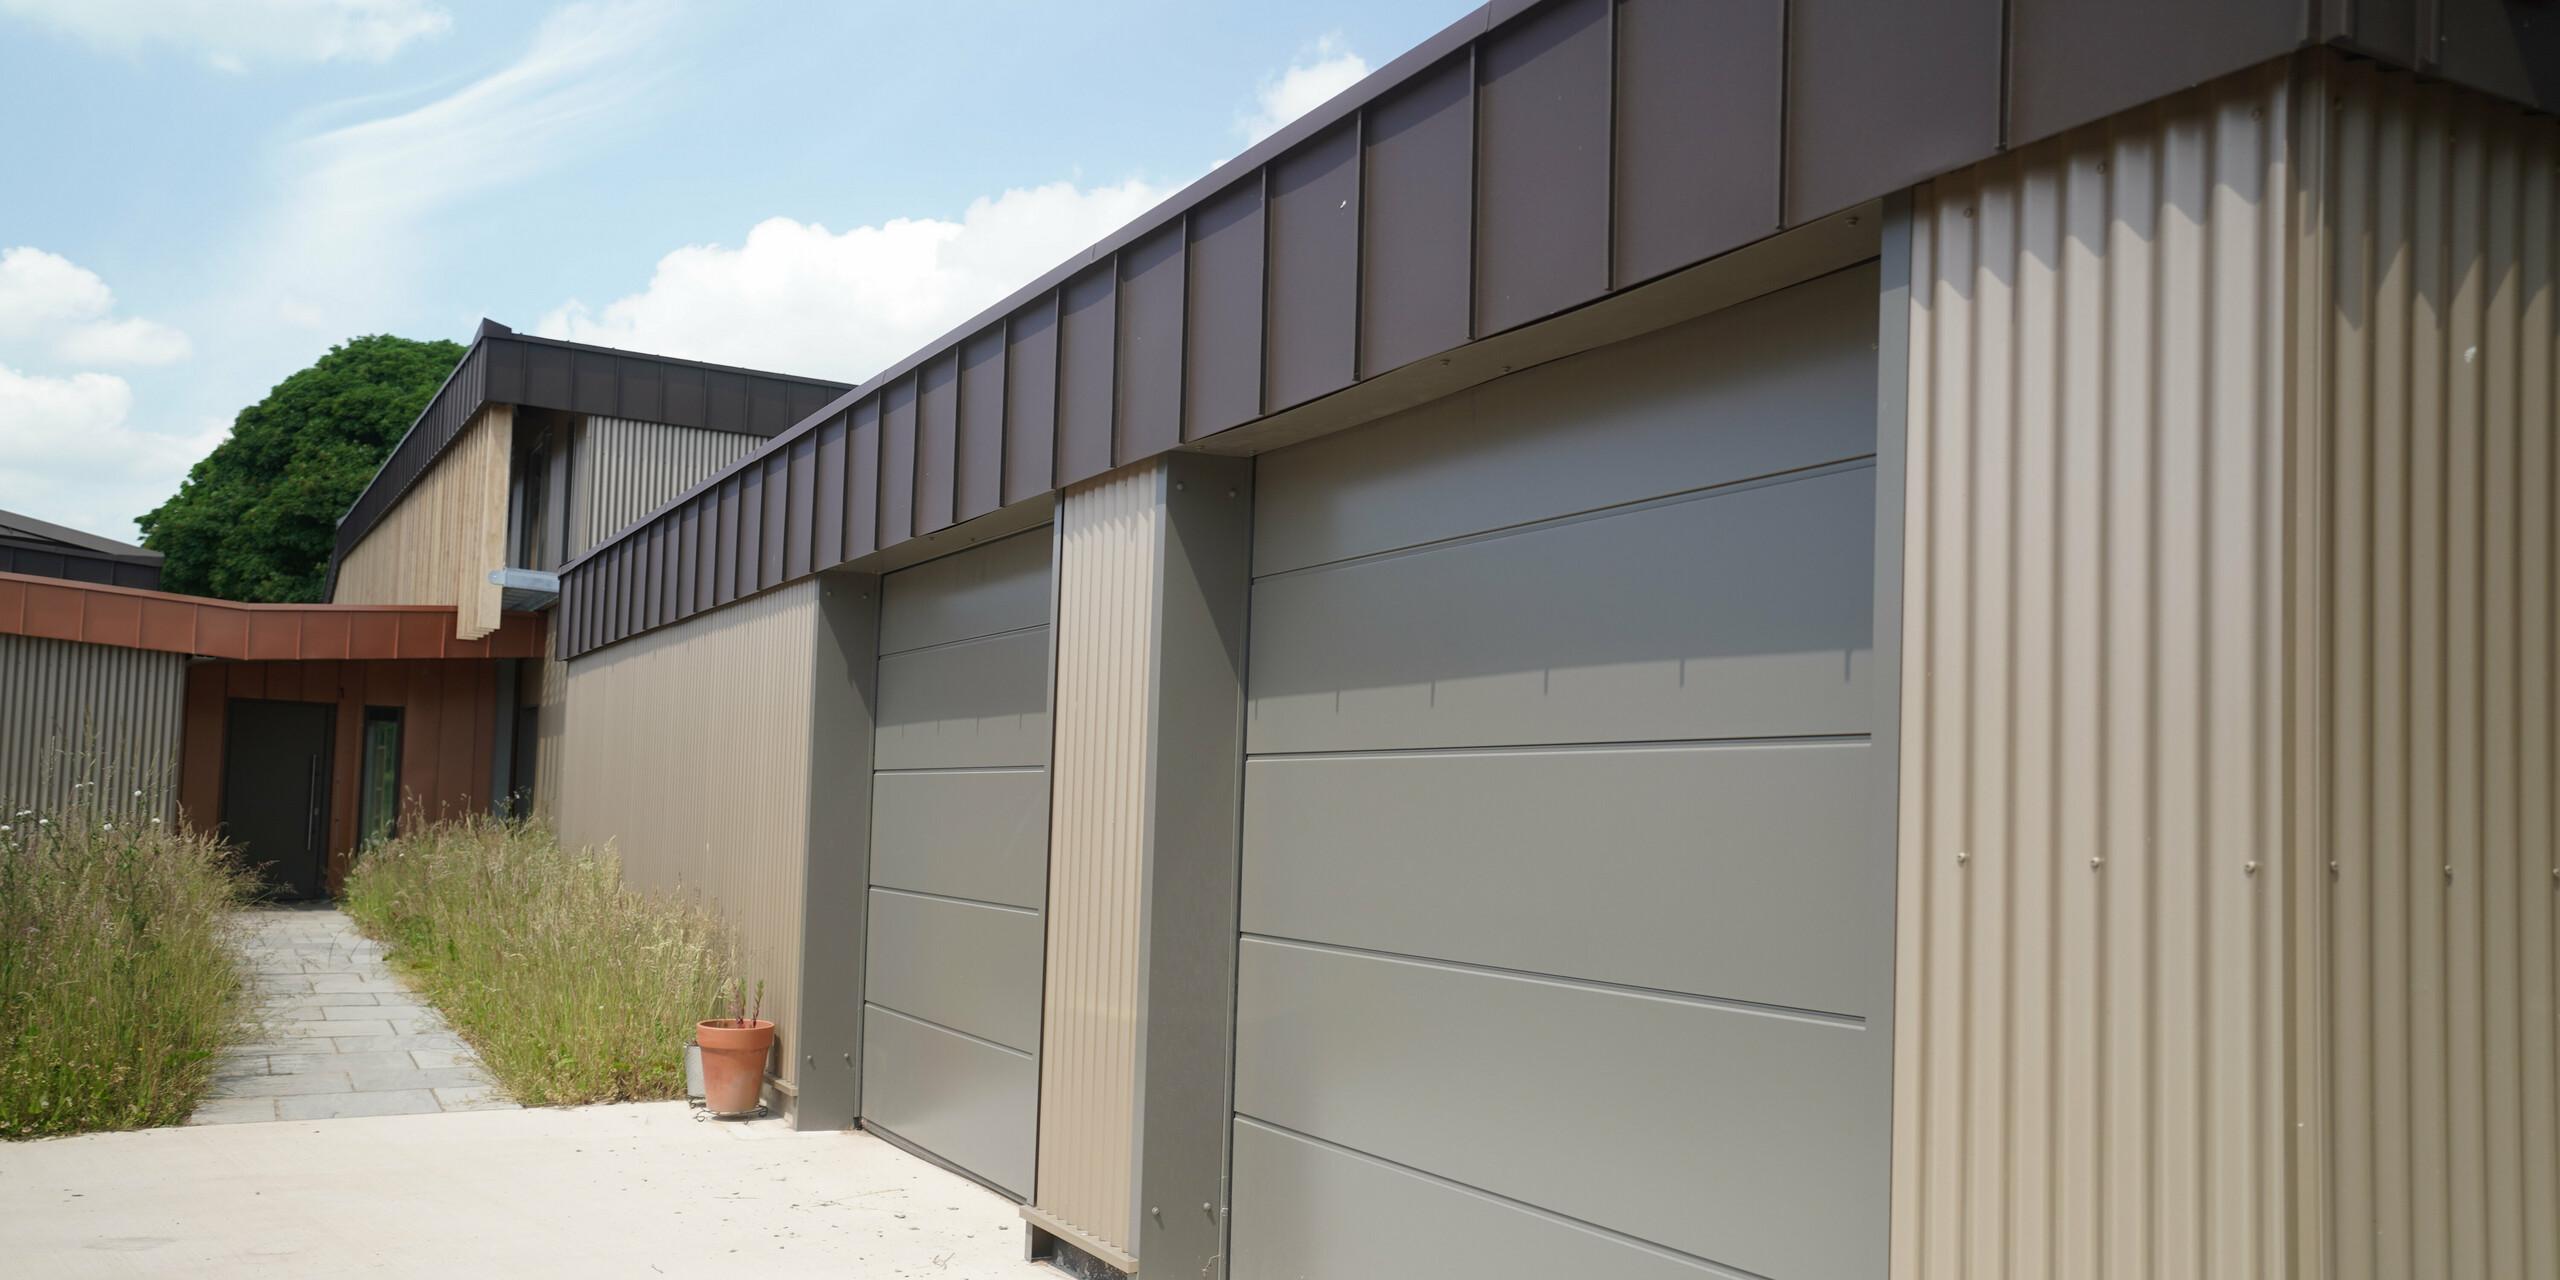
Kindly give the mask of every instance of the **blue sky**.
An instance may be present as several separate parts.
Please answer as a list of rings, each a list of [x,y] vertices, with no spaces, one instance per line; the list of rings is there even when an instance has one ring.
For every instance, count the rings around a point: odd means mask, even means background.
[[[1468,0],[1111,0],[918,4],[591,0],[570,4],[392,0],[0,0],[0,406],[0,507],[130,540],[132,519],[164,499],[243,407],[346,336],[380,332],[464,340],[483,314],[527,332],[851,380],[904,355],[1475,6]]]

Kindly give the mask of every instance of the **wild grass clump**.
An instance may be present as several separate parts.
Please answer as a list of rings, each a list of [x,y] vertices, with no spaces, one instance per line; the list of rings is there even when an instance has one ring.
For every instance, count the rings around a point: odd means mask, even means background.
[[[183,1123],[208,1091],[219,1052],[247,1034],[250,997],[232,936],[234,911],[252,891],[253,880],[215,841],[182,833],[151,817],[139,791],[134,804],[106,806],[83,802],[47,810],[11,805],[0,811],[0,1138],[12,1139]]]
[[[564,851],[548,828],[534,822],[478,817],[422,826],[364,852],[348,876],[340,903],[361,930],[385,944],[389,957],[473,1046],[507,1093],[528,1106],[673,1099],[683,1096],[682,1049],[698,1020],[711,1014],[732,967],[732,937],[716,915],[679,896],[626,890],[611,849]]]

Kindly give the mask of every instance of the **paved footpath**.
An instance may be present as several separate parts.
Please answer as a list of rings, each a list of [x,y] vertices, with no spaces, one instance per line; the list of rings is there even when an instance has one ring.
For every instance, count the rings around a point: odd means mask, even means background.
[[[325,904],[259,908],[248,913],[244,938],[265,1028],[257,1041],[232,1051],[218,1073],[213,1090],[188,1123],[194,1125],[303,1120],[515,1108],[488,1078],[472,1051],[383,964],[381,946],[358,935],[346,915]]]

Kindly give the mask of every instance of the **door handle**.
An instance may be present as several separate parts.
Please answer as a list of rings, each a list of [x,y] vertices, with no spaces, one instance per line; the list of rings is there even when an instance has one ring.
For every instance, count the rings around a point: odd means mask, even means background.
[[[321,774],[320,756],[314,755],[309,759],[309,783],[306,831],[306,852],[316,851],[319,846],[319,829],[322,797],[320,792]]]

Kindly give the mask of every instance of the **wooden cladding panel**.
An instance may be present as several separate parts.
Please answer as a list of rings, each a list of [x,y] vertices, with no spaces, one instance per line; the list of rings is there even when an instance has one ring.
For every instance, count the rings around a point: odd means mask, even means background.
[[[513,406],[491,405],[474,418],[454,444],[339,562],[333,602],[355,604],[418,604],[455,606],[457,637],[476,640],[499,627],[503,590],[487,581],[489,571],[505,567],[509,470],[513,436]]]

